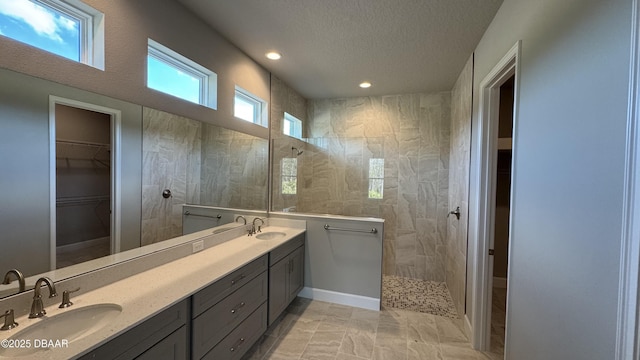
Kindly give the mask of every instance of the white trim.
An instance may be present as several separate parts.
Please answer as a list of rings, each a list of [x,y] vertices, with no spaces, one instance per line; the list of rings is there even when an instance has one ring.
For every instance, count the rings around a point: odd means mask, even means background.
[[[379,311],[380,309],[380,299],[351,294],[337,292],[328,290],[306,287],[304,287],[299,294],[300,297],[349,306]]]
[[[122,115],[120,110],[105,107],[93,104],[51,95],[49,97],[49,124],[50,192],[50,264],[51,271],[56,269],[56,161],[54,154],[56,153],[55,114],[55,105],[59,104],[96,112],[103,113],[111,116],[111,180],[111,237],[111,253],[114,254],[120,251],[121,233],[121,159],[122,150],[121,147],[122,140],[121,127]]]
[[[625,160],[625,178],[623,200],[621,255],[619,282],[620,294],[618,302],[616,345],[615,360],[627,360],[638,359],[640,355],[639,329],[640,323],[638,318],[639,310],[638,290],[640,266],[640,205],[640,192],[637,187],[640,177],[640,41],[640,6],[638,0],[634,0],[632,6],[632,17],[628,108],[627,115],[627,132]]]
[[[268,103],[264,100],[239,86],[235,85],[234,102],[234,117],[260,126],[268,128],[269,126],[268,115]],[[254,109],[252,117],[252,120],[247,119],[239,117],[235,114],[236,103],[238,99],[250,104],[254,105]]]
[[[506,289],[507,287],[507,278],[499,277],[493,277],[493,288]]]
[[[470,246],[475,246],[475,255],[472,261],[470,277],[472,292],[472,346],[478,350],[488,350],[490,345],[491,305],[491,293],[493,278],[492,274],[493,258],[487,254],[493,243],[494,227],[493,223],[495,208],[495,173],[497,162],[498,136],[497,137],[498,122],[499,86],[515,73],[516,77],[514,88],[514,131],[513,146],[515,150],[516,136],[518,93],[518,73],[521,44],[519,40],[493,68],[480,83],[480,106],[478,124],[475,141],[474,157],[471,164],[477,169],[475,178],[471,179],[472,183],[471,189],[477,189],[474,195],[474,208],[468,212],[475,218],[469,224],[469,234]],[[514,205],[512,196],[511,208]]]

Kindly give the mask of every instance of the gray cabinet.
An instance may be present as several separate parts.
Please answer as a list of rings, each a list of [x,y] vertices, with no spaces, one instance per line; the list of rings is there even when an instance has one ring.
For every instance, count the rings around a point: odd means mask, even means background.
[[[170,360],[179,360],[188,359],[188,340],[189,298],[175,305],[110,341],[78,358],[84,360],[93,359],[100,360],[105,359],[122,360],[139,359]]]
[[[211,359],[220,360],[239,360],[264,333],[269,325],[283,312],[304,286],[304,250],[305,234],[301,234],[265,255],[232,272],[188,298],[174,305],[123,334],[82,356],[78,359],[151,360]]]
[[[192,358],[197,359],[203,359],[232,360],[239,359],[266,330],[267,322],[266,302],[268,295],[268,285],[267,270],[268,256],[266,255],[235,271],[229,275],[204,289],[193,296]]]
[[[293,300],[302,289],[304,285],[304,234],[302,234],[279,247],[270,253],[269,270],[269,307],[268,311],[269,317],[269,325],[271,325]]]

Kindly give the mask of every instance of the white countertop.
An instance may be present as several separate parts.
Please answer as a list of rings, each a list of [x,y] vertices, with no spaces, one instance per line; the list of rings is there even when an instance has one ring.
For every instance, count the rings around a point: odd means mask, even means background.
[[[125,332],[171,306],[188,297],[237,269],[283,244],[305,231],[305,229],[276,226],[264,227],[263,232],[282,232],[286,234],[284,238],[269,240],[259,240],[254,236],[241,236],[205,250],[124,279],[84,294],[70,297],[74,305],[67,309],[58,309],[57,304],[46,308],[48,317],[85,306],[102,303],[114,303],[123,307],[122,312],[105,327],[90,335],[69,342],[69,346],[41,351],[32,355],[20,357],[22,359],[66,359],[77,357]],[[15,319],[20,325],[14,329],[0,332],[0,340],[6,339],[43,319],[29,319],[25,316]],[[0,355],[0,359],[8,358]],[[44,289],[45,296],[49,293]]]

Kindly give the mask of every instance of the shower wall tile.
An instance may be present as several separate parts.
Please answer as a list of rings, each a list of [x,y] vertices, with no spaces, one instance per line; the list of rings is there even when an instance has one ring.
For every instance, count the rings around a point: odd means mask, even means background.
[[[143,245],[162,241],[182,234],[182,205],[186,203],[250,209],[265,209],[267,202],[267,190],[268,158],[267,141],[234,131],[149,108],[143,108],[143,197],[142,202],[143,224],[141,229]],[[165,199],[161,196],[163,189],[171,189],[172,197]]]
[[[448,168],[449,148],[450,92],[430,94],[414,94],[356,98],[315,100],[308,103],[308,138],[301,144],[294,139],[279,138],[274,140],[274,160],[291,156],[290,146],[304,147],[304,153],[298,157],[299,169],[298,193],[295,197],[296,211],[361,216],[374,216],[385,218],[385,251],[383,266],[385,274],[444,281],[444,259],[438,260],[437,245],[446,250],[443,245],[448,226],[439,219],[446,218],[449,185],[440,173]],[[369,177],[369,161],[373,158],[384,158],[383,199],[368,199]],[[274,209],[284,208],[284,202],[274,185]],[[280,173],[274,169],[274,180]]]
[[[459,221],[453,217],[446,219],[439,219],[438,226],[448,226],[445,242],[445,278],[453,300],[459,314],[463,314],[465,307],[465,288],[467,252],[468,200],[470,146],[471,136],[471,118],[472,110],[471,97],[473,84],[472,79],[473,55],[468,61],[458,79],[452,91],[450,106],[451,110],[451,121],[447,139],[450,150],[449,158],[441,157],[439,183],[449,182],[449,201],[451,207],[460,206],[461,210],[461,217]],[[443,176],[446,171],[447,177]]]
[[[186,202],[188,191],[188,180],[198,169],[194,167],[199,155],[193,156],[192,148],[198,144],[201,133],[201,123],[197,121],[148,108],[143,109],[143,184],[142,205],[143,223],[141,227],[141,233],[142,245],[158,242],[182,234],[182,219],[181,212],[174,211],[174,206],[178,206]],[[171,189],[172,197],[166,199],[161,196],[164,189]]]

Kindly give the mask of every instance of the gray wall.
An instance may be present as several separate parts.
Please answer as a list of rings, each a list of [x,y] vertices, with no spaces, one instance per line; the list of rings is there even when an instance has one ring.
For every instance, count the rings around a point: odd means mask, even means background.
[[[289,215],[282,213],[270,215],[276,218],[287,218],[297,220],[305,220],[307,225],[305,257],[305,287],[368,297],[376,299],[381,299],[382,246],[385,224],[384,222],[361,219],[352,219],[327,216],[319,216],[299,214]],[[364,232],[327,231],[323,228],[325,224],[335,227],[363,230]],[[378,234],[364,233],[373,228],[377,228]]]
[[[49,227],[50,223],[49,184],[49,94],[120,110],[122,114],[122,172],[122,228],[121,249],[125,250],[140,246],[141,159],[142,110],[140,106],[75,89],[66,86],[5,70],[0,70],[0,123],[2,127],[0,134],[0,161],[2,168],[0,187],[5,190],[0,206],[0,263],[2,272],[14,267],[21,269],[27,276],[49,270]]]
[[[475,51],[474,99],[479,99],[479,84],[499,60],[518,40],[522,40],[522,51],[519,96],[516,102],[512,216],[513,220],[509,274],[506,358],[511,359],[611,359],[614,355],[616,323],[624,166],[624,156],[630,46],[631,0],[607,1],[591,0],[505,0]],[[474,101],[473,130],[478,130],[479,108],[478,101]]]

